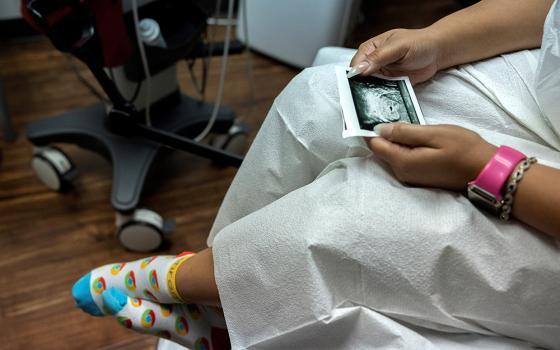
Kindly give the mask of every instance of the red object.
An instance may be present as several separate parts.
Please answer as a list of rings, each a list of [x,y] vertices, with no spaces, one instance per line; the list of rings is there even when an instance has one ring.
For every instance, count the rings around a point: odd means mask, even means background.
[[[102,47],[104,66],[109,67],[113,67],[122,65],[127,62],[132,54],[132,48],[128,34],[123,19],[122,4],[122,0],[81,0],[80,5],[89,9],[95,17],[95,27]],[[62,6],[60,9],[50,14],[46,19],[50,26],[57,23],[60,19],[69,14],[72,10],[71,6]],[[34,28],[41,33],[46,33],[33,19],[27,9],[28,0],[21,0],[21,13],[25,20]]]
[[[122,0],[91,0],[85,1],[87,6],[94,14],[96,23],[96,27],[102,45],[104,60],[105,67],[113,67],[122,65],[127,62],[132,54],[132,48],[126,28],[124,24],[122,8]]]
[[[177,257],[182,257],[188,255],[190,255],[195,254],[189,251],[185,251],[181,253],[176,256]]]
[[[35,23],[30,14],[27,8],[28,0],[22,0],[21,2],[20,11],[23,17],[29,25],[30,25],[37,31],[41,33],[45,34],[44,30],[38,25]]]

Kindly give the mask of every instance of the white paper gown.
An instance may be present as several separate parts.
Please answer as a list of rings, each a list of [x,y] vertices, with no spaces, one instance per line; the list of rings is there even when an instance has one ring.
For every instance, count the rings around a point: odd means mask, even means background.
[[[323,66],[302,71],[278,96],[223,202],[208,242],[214,249],[216,278],[234,349],[529,349],[533,345],[560,350],[560,251],[555,241],[514,220],[506,224],[476,209],[463,195],[447,191],[404,186],[396,180],[387,166],[372,155],[361,139],[344,139],[334,66]],[[560,34],[560,5],[557,1],[548,17],[543,50],[514,53],[440,73],[433,80],[415,88],[428,124],[457,124],[477,131],[494,144],[512,146],[544,163],[560,168],[560,139],[554,126],[560,126]]]

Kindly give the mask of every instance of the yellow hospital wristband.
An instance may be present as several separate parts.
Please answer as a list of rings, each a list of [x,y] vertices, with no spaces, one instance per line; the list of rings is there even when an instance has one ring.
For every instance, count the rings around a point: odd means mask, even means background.
[[[167,279],[167,285],[170,295],[175,299],[183,303],[187,303],[186,302],[179,293],[177,289],[176,282],[176,275],[179,268],[183,263],[195,254],[190,254],[176,260],[171,266],[167,274],[166,281]]]

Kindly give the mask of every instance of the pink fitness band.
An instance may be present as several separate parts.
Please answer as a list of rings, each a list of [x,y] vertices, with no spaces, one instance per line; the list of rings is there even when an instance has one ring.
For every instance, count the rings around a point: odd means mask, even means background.
[[[505,146],[500,146],[496,153],[483,169],[475,180],[468,183],[468,198],[476,204],[481,204],[489,209],[498,212],[502,204],[502,188],[519,163],[527,158],[524,154],[512,148]]]

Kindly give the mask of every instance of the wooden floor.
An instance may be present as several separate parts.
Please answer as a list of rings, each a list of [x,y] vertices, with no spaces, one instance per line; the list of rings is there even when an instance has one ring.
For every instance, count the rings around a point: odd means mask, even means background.
[[[95,98],[77,80],[69,69],[66,58],[43,40],[24,43],[0,44],[0,78],[5,84],[8,106],[20,136],[14,144],[0,144],[3,149],[3,160],[0,165],[0,349],[154,349],[155,339],[130,332],[120,327],[111,319],[92,319],[74,307],[70,292],[71,285],[83,274],[95,266],[112,262],[139,258],[144,255],[125,252],[116,240],[114,230],[114,213],[109,204],[111,187],[111,166],[100,157],[72,146],[62,146],[75,162],[80,171],[74,190],[63,195],[48,190],[35,178],[29,166],[32,150],[24,135],[25,126],[35,121],[96,102]],[[157,176],[144,193],[142,204],[157,211],[164,216],[177,219],[177,227],[170,244],[160,253],[176,253],[186,249],[196,251],[205,246],[205,239],[223,196],[235,173],[234,169],[217,167],[208,161],[177,152],[161,165]],[[298,71],[259,55],[253,55],[254,72],[256,89],[253,97],[248,81],[245,55],[231,58],[223,103],[234,109],[240,118],[252,126],[252,137],[257,130],[274,98]],[[404,13],[412,13],[417,2],[398,0],[393,6],[373,8],[377,14],[373,23],[360,26],[350,40],[356,43],[389,27],[402,26],[421,26],[457,8],[452,0],[431,1],[432,6],[420,5],[422,18],[410,15],[401,17],[395,7],[404,6]],[[180,87],[187,92],[194,93],[185,67],[181,65],[179,71]],[[218,63],[217,59],[212,66],[208,98],[212,99],[216,86]]]
[[[3,46],[0,51],[1,78],[5,83],[8,106],[20,136],[14,144],[4,145],[4,157],[0,171],[0,348],[39,349],[153,348],[154,339],[137,335],[115,326],[114,320],[91,319],[74,307],[70,293],[73,282],[93,267],[115,261],[135,259],[144,256],[123,251],[114,234],[114,213],[110,206],[111,166],[98,156],[74,147],[63,147],[76,163],[80,173],[74,190],[66,194],[49,192],[35,177],[30,168],[31,147],[23,135],[25,124],[95,102],[95,98],[74,77],[64,56],[51,48],[47,41],[30,43]],[[177,152],[165,162],[143,197],[143,205],[177,221],[177,229],[166,252],[176,253],[186,249],[197,251],[204,247],[206,237],[219,205],[235,172],[232,168],[216,167],[208,161]],[[255,132],[274,98],[297,72],[260,56],[253,57],[256,93],[253,101],[247,81],[245,56],[232,57],[225,92],[224,104],[233,108],[241,119],[247,121]],[[184,90],[193,92],[186,69],[180,67],[180,80]],[[216,60],[210,79],[215,83],[218,64]],[[209,92],[215,90],[216,83],[209,85]]]

